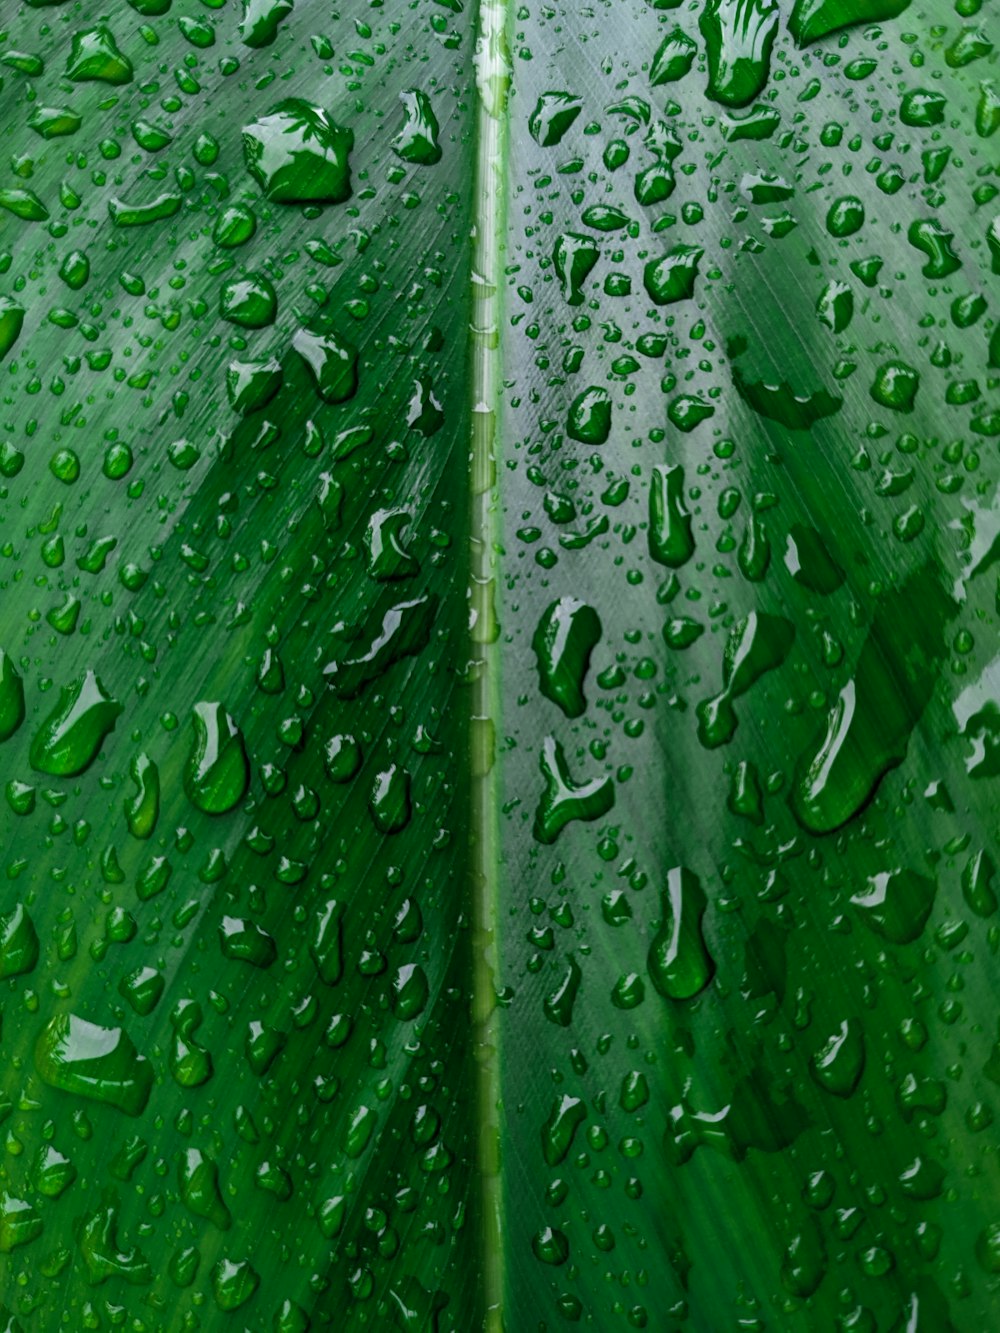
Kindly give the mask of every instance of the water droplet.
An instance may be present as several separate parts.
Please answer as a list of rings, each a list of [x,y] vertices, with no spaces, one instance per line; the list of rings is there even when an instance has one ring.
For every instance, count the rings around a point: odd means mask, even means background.
[[[131,762],[130,775],[137,788],[136,794],[124,802],[127,825],[132,836],[141,839],[148,839],[154,832],[159,814],[160,790],[158,767],[145,753],[141,753]]]
[[[696,43],[679,27],[675,27],[664,38],[654,56],[649,75],[651,86],[656,87],[681,79],[689,72],[697,51]]]
[[[18,903],[8,912],[0,916],[0,979],[31,973],[37,964],[39,956],[39,939],[33,922],[23,904]]]
[[[274,358],[264,360],[243,361],[235,360],[230,363],[226,372],[226,383],[227,395],[231,408],[242,417],[248,416],[266,406],[276,395],[282,384],[283,374],[280,362]]]
[[[51,1144],[43,1144],[39,1150],[34,1164],[33,1182],[37,1191],[47,1198],[58,1199],[73,1183],[77,1177],[77,1169],[71,1160]]]
[[[596,446],[605,444],[611,432],[612,406],[610,395],[603,387],[590,386],[575,397],[568,410],[566,431],[570,438],[579,442]]]
[[[804,46],[829,34],[857,24],[877,22],[896,17],[908,7],[910,0],[797,0],[788,21],[789,28],[798,45]]]
[[[905,362],[895,360],[884,363],[877,371],[870,391],[872,399],[882,406],[901,412],[909,412],[913,410],[916,396],[920,383],[919,373]]]
[[[39,1213],[31,1204],[4,1191],[0,1196],[0,1253],[9,1254],[15,1249],[30,1243],[43,1233],[43,1221]]]
[[[546,1225],[532,1237],[532,1251],[539,1261],[547,1265],[560,1266],[566,1263],[570,1254],[569,1240],[561,1230]]]
[[[293,10],[292,0],[244,0],[244,12],[239,28],[241,39],[245,45],[254,49],[259,49],[271,45],[274,41],[281,23]]]
[[[392,1007],[394,1016],[401,1021],[413,1021],[424,1009],[428,1001],[430,992],[428,980],[424,970],[419,964],[409,963],[397,968],[391,983]]]
[[[542,616],[533,636],[532,644],[536,657],[541,693],[561,708],[567,717],[577,717],[583,714],[586,706],[583,685],[592,652],[601,637],[601,620],[592,606],[574,597],[565,596],[550,604]]]
[[[228,1230],[232,1223],[231,1214],[222,1197],[219,1184],[217,1164],[198,1149],[190,1148],[182,1151],[179,1161],[179,1183],[182,1202],[194,1214],[208,1221],[221,1230]]]
[[[122,1028],[100,1026],[71,1013],[62,1013],[50,1019],[39,1038],[35,1050],[35,1066],[42,1080],[51,1087],[82,1096],[103,1104],[115,1106],[131,1116],[138,1116],[145,1109],[155,1077],[150,1062],[138,1052],[128,1035]]]
[[[644,267],[644,286],[651,300],[658,306],[689,299],[693,294],[700,258],[704,252],[702,246],[676,245],[659,259],[649,261]]]
[[[351,194],[349,156],[353,143],[353,133],[336,125],[323,109],[299,98],[290,98],[280,103],[268,114],[243,129],[243,148],[247,169],[273,202],[292,204],[344,202]]]
[[[336,899],[329,899],[318,907],[313,916],[309,944],[309,951],[321,980],[328,986],[336,986],[343,975],[343,924],[344,904]]]
[[[324,402],[332,404],[346,401],[356,393],[358,385],[357,363],[358,351],[353,345],[332,332],[316,333],[300,328],[293,336],[292,345],[310,370],[316,390]]]
[[[571,820],[593,821],[608,813],[614,804],[615,795],[613,782],[610,776],[595,778],[576,785],[572,781],[563,749],[553,736],[544,739],[540,761],[545,787],[536,810],[533,833],[537,841],[546,844],[552,843]]]
[[[0,742],[8,740],[20,728],[25,716],[25,705],[23,680],[6,652],[0,649]]]
[[[823,539],[815,529],[803,524],[792,524],[787,535],[784,557],[785,567],[795,580],[804,587],[821,595],[830,595],[844,583],[844,572],[832,557]]]
[[[549,1021],[561,1027],[569,1027],[572,1022],[573,1011],[582,981],[582,972],[574,957],[569,954],[566,961],[566,970],[556,989],[544,998],[543,1011]]]
[[[541,1136],[543,1155],[547,1166],[554,1167],[563,1161],[569,1152],[576,1132],[580,1125],[586,1118],[586,1106],[582,1099],[564,1093],[553,1105],[548,1118],[542,1127]]]
[[[243,798],[249,786],[250,768],[242,733],[235,722],[219,702],[198,702],[193,711],[194,742],[185,767],[184,780],[185,790],[192,803],[205,814],[220,815],[232,810]]]
[[[684,867],[674,867],[668,872],[666,889],[661,893],[661,924],[650,946],[647,962],[650,977],[656,989],[665,999],[683,1000],[693,998],[709,984],[715,969],[702,935],[702,920],[708,903],[697,876]]]
[[[865,1065],[865,1047],[862,1027],[857,1019],[849,1019],[842,1022],[811,1060],[810,1069],[817,1083],[826,1090],[842,1098],[850,1097],[858,1086]]]
[[[219,936],[222,952],[228,958],[241,960],[261,969],[270,967],[277,959],[277,947],[274,938],[253,921],[231,916],[224,916],[219,927]]]
[[[342,1142],[342,1149],[349,1159],[357,1159],[364,1153],[374,1133],[377,1123],[377,1113],[371,1108],[363,1104],[355,1108],[346,1126]]]
[[[30,763],[37,771],[58,777],[72,777],[84,772],[96,758],[106,737],[114,728],[117,719],[123,711],[122,705],[108,694],[93,671],[89,670],[72,685],[61,688],[58,706],[49,716],[35,736],[30,747]]]
[[[201,1086],[211,1078],[213,1073],[213,1063],[210,1053],[195,1041],[194,1034],[203,1021],[203,1013],[200,1005],[192,1000],[181,1000],[175,1007],[170,1019],[173,1031],[169,1055],[170,1073],[181,1088],[195,1088]]]
[[[935,880],[908,869],[897,869],[878,873],[871,877],[865,891],[852,896],[851,902],[860,909],[863,921],[877,934],[897,944],[905,944],[915,941],[923,931],[933,906],[937,886]]]
[[[393,835],[402,831],[409,822],[411,815],[410,790],[410,774],[395,763],[375,775],[373,783],[369,807],[375,827],[385,835]]]
[[[944,627],[956,608],[940,587],[932,567],[924,566],[882,600],[861,651],[853,677],[845,684],[828,718],[825,734],[800,762],[791,804],[798,821],[811,832],[826,833],[841,827],[868,802],[885,774],[904,759],[910,734],[932,694],[938,662],[945,652]],[[921,606],[921,618],[915,621],[908,608]]]
[[[746,105],[763,91],[769,76],[771,52],[778,25],[779,11],[775,0],[709,0],[699,17],[699,28],[705,40],[709,67],[708,97],[727,106],[738,108]]]
[[[556,146],[576,120],[582,109],[582,99],[564,91],[550,91],[540,95],[529,118],[528,124],[529,132],[536,143],[543,147]]]
[[[73,34],[71,51],[66,70],[67,77],[75,82],[96,81],[117,85],[129,83],[133,76],[133,68],[130,61],[121,53],[110,30],[103,23]]]
[[[361,653],[353,652],[324,666],[324,676],[339,698],[348,699],[356,697],[367,685],[376,680],[395,663],[406,657],[418,654],[427,644],[437,607],[437,597],[426,596],[392,606],[384,615],[379,630]]]
[[[266,327],[274,322],[277,308],[277,296],[272,282],[263,273],[248,273],[242,277],[228,281],[221,287],[219,307],[221,317],[244,328],[257,329]]]
[[[0,296],[0,361],[4,358],[16,343],[22,330],[25,312],[23,306],[8,296]]]
[[[404,126],[391,143],[393,150],[403,161],[420,165],[434,165],[441,159],[442,151],[438,141],[439,127],[430,98],[425,92],[415,89],[409,89],[400,93],[400,100],[403,105],[405,120]]]
[[[954,234],[946,230],[938,219],[917,219],[911,223],[907,233],[910,244],[920,251],[928,258],[922,269],[923,275],[929,279],[941,280],[956,272],[962,265],[953,248]]]
[[[653,561],[671,568],[680,568],[692,557],[695,548],[691,516],[684,506],[684,472],[680,464],[658,465],[653,469],[649,493],[649,550]]]
[[[962,874],[962,884],[963,896],[970,909],[983,918],[989,917],[997,911],[998,901],[993,882],[996,872],[996,866],[990,854],[982,848],[967,863]]]
[[[561,284],[563,297],[570,306],[582,305],[585,299],[583,284],[598,261],[600,251],[593,238],[576,233],[568,232],[560,235],[555,242],[553,260],[556,274]]]
[[[217,1304],[222,1311],[229,1312],[235,1311],[248,1302],[256,1292],[260,1284],[260,1277],[247,1260],[235,1261],[223,1256],[213,1267],[211,1276],[213,1293]]]

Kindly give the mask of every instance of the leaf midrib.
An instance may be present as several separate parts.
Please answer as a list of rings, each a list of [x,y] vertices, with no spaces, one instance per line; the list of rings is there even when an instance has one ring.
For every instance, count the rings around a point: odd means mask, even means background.
[[[501,383],[502,262],[508,129],[506,113],[510,76],[507,36],[508,14],[506,0],[480,0],[476,22],[476,95],[474,225],[472,240],[470,351],[470,668],[473,680],[469,743],[472,785],[470,807],[470,884],[473,905],[472,1042],[476,1068],[475,1133],[481,1221],[479,1241],[484,1333],[503,1333],[504,1282],[501,1108],[496,983],[498,930],[498,805],[494,765],[495,720],[498,716],[498,676],[492,615],[497,543],[496,445]]]

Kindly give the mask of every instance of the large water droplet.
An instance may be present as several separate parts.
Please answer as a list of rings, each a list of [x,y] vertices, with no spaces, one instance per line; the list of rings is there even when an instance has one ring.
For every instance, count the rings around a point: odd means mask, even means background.
[[[185,791],[194,805],[205,813],[214,815],[223,814],[234,808],[247,792],[250,776],[249,762],[242,733],[233,719],[219,702],[200,702],[194,707],[193,720],[195,738],[184,772]]]
[[[586,706],[583,685],[593,649],[601,637],[601,621],[593,607],[577,598],[566,596],[550,604],[543,614],[531,641],[537,661],[541,693],[561,708],[567,717],[582,716]]]
[[[651,980],[659,993],[666,998],[685,1001],[695,996],[709,984],[715,969],[702,935],[702,921],[708,902],[697,876],[684,867],[674,867],[668,872],[667,885],[661,896],[662,923],[650,946],[647,963]]]
[[[0,649],[0,742],[6,741],[17,731],[24,719],[25,713],[24,687],[22,679],[6,652]]]
[[[113,730],[117,719],[123,711],[122,705],[108,694],[93,671],[88,670],[80,680],[61,689],[59,703],[35,736],[30,747],[30,763],[36,770],[56,777],[71,777],[84,772],[96,757],[106,736]]]
[[[51,1087],[77,1094],[103,1104],[115,1106],[131,1116],[138,1116],[145,1108],[154,1080],[153,1066],[138,1051],[123,1028],[98,1025],[71,1013],[63,1013],[50,1020],[39,1037],[35,1050],[35,1066],[42,1080]]]
[[[243,147],[247,168],[270,199],[280,203],[336,203],[345,201],[351,194],[349,154],[353,146],[353,133],[335,124],[323,109],[299,98],[290,98],[280,103],[268,114],[243,129]]]

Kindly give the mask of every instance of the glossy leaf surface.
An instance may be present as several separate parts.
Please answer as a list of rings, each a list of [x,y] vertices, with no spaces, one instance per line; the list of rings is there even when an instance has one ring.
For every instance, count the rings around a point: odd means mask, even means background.
[[[984,10],[865,2],[552,5],[420,0],[411,5],[129,0],[99,15],[75,3],[14,5],[3,44],[0,293],[3,833],[0,1298],[9,1328],[489,1330],[957,1330],[989,1328],[1000,1263],[994,1116],[997,1086],[997,465],[1000,432],[995,58]]]

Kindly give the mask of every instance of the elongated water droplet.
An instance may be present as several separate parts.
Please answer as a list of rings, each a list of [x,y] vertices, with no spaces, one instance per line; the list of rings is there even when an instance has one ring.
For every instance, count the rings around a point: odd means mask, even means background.
[[[594,608],[577,598],[566,596],[550,604],[544,613],[534,633],[532,644],[536,657],[541,693],[561,708],[567,717],[582,716],[586,706],[583,685],[592,652],[601,637],[601,621]]]
[[[125,814],[130,833],[138,839],[148,839],[155,829],[159,813],[160,788],[158,767],[144,752],[134,759],[130,768],[130,775],[137,788],[136,794],[125,801]]]
[[[583,284],[596,264],[600,254],[598,246],[592,237],[569,232],[559,236],[554,246],[553,259],[555,270],[562,287],[563,297],[570,306],[582,305],[585,299]]]
[[[429,96],[421,90],[409,89],[400,93],[400,100],[403,105],[405,120],[404,126],[391,143],[393,150],[403,161],[420,165],[432,165],[441,160],[442,152],[438,139],[439,125]]]
[[[775,0],[708,0],[699,17],[699,28],[705,40],[709,67],[708,97],[729,107],[743,107],[762,92],[768,80],[771,52],[778,25],[779,11]]]
[[[113,1277],[136,1286],[146,1286],[154,1280],[151,1266],[137,1245],[123,1250],[118,1238],[119,1210],[117,1199],[112,1195],[103,1205],[83,1219],[79,1229],[79,1247],[90,1284],[96,1286]]]
[[[569,954],[565,971],[557,986],[543,1001],[543,1011],[550,1022],[562,1027],[568,1027],[572,1024],[573,1011],[582,981],[582,972],[575,958]]]
[[[652,984],[665,999],[683,1000],[693,998],[709,984],[715,969],[702,935],[702,920],[708,903],[697,876],[684,867],[674,867],[668,872],[666,889],[661,893],[662,922],[650,946],[647,963]]]
[[[547,1166],[554,1167],[564,1160],[570,1150],[577,1130],[586,1117],[586,1105],[580,1098],[565,1094],[554,1102],[548,1118],[542,1127],[541,1136],[543,1155]]]
[[[221,1230],[228,1230],[232,1223],[231,1214],[222,1197],[219,1185],[217,1164],[198,1149],[188,1148],[181,1153],[179,1164],[179,1179],[181,1198],[187,1208],[197,1216],[206,1219]]]
[[[426,596],[398,604],[385,612],[379,630],[362,652],[347,652],[324,667],[324,675],[336,694],[343,699],[354,698],[369,684],[380,677],[391,666],[402,659],[419,653],[427,644],[438,603],[435,596]]]
[[[18,730],[25,717],[24,683],[9,656],[0,648],[0,742],[7,740]]]
[[[23,904],[18,903],[8,912],[0,916],[0,979],[30,973],[37,964],[39,956],[39,939],[33,922]]]
[[[825,734],[800,762],[791,804],[798,821],[811,832],[826,833],[841,827],[868,802],[885,774],[903,760],[911,733],[932,694],[939,659],[945,654],[944,627],[955,611],[954,602],[942,591],[932,568],[925,566],[882,601],[861,651],[853,677],[845,684],[828,718]],[[919,620],[909,612],[914,605],[922,607]]]
[[[419,964],[409,963],[400,966],[393,976],[391,988],[393,1015],[402,1021],[410,1021],[419,1016],[426,1006],[431,992],[425,971]]]
[[[385,770],[375,775],[369,805],[373,821],[380,832],[390,836],[401,832],[409,822],[411,814],[410,789],[410,774],[398,765],[392,764]]]
[[[95,759],[105,738],[114,728],[117,719],[123,711],[122,706],[108,694],[93,671],[88,670],[80,680],[61,689],[59,703],[33,739],[30,750],[30,763],[36,770],[56,777],[72,777],[84,772]]]
[[[203,1021],[203,1014],[200,1004],[186,999],[178,1002],[170,1018],[173,1031],[169,1055],[170,1073],[175,1080],[182,1088],[193,1088],[201,1086],[211,1078],[213,1073],[213,1063],[210,1053],[196,1042],[194,1034]]]
[[[24,307],[10,297],[0,295],[0,361],[4,358],[16,343],[22,330],[25,313]]]
[[[962,874],[962,884],[963,896],[970,909],[979,916],[985,918],[994,914],[998,907],[997,893],[993,885],[996,869],[995,863],[987,851],[981,848],[967,863]]]
[[[200,702],[195,705],[193,714],[194,740],[184,773],[185,790],[192,803],[204,813],[216,815],[228,812],[238,804],[247,791],[250,777],[249,762],[242,734],[235,722],[219,702]]]
[[[653,470],[650,486],[648,524],[650,554],[653,560],[670,568],[680,568],[692,557],[695,548],[691,516],[684,506],[684,472],[680,464],[656,466]]]
[[[850,1097],[857,1087],[864,1069],[865,1053],[863,1030],[857,1019],[848,1019],[841,1023],[812,1059],[810,1067],[816,1082],[828,1091],[842,1098]]]
[[[315,910],[309,942],[309,951],[321,980],[328,986],[335,986],[343,975],[343,921],[344,905],[336,899],[330,899]]]

